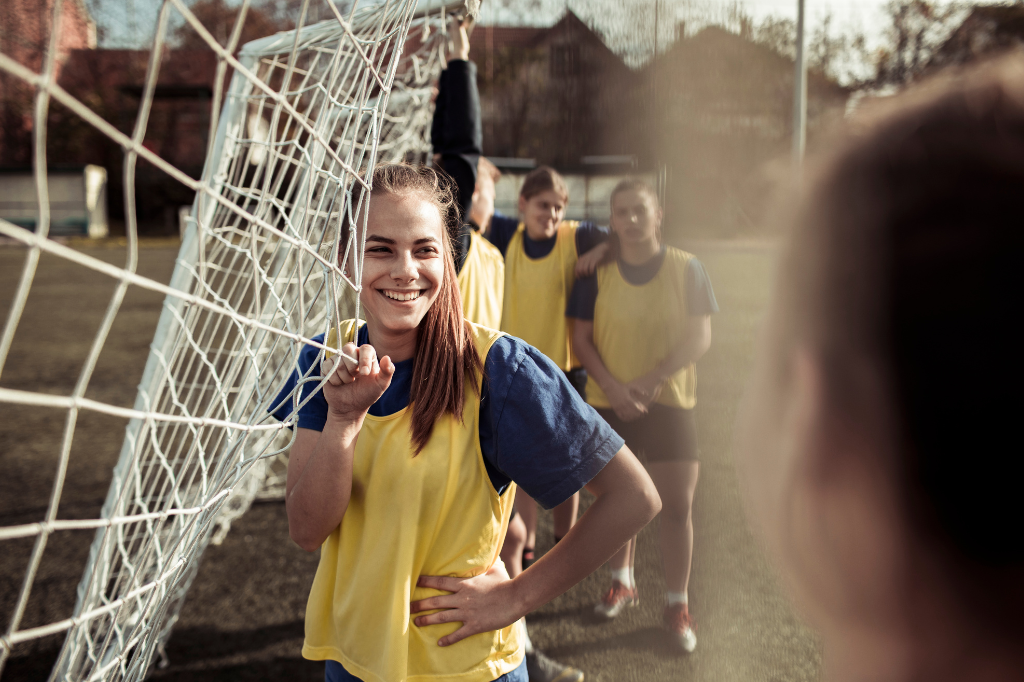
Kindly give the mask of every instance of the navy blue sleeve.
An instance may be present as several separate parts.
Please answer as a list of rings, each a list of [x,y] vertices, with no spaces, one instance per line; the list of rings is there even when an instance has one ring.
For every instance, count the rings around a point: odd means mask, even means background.
[[[519,339],[506,335],[497,340],[491,348],[485,361],[485,382],[481,397],[480,442],[492,481],[499,492],[508,480],[514,481],[545,508],[553,508],[573,495],[599,473],[623,446],[624,441],[571,386],[562,371],[540,352]]]
[[[598,290],[597,278],[596,273],[589,276],[576,279],[567,304],[565,316],[583,320],[593,320]]]
[[[575,239],[578,255],[583,255],[599,244],[606,242],[609,238],[610,233],[608,228],[598,226],[592,223],[586,221],[580,223],[575,233]]]
[[[490,226],[487,236],[488,240],[500,251],[503,257],[506,255],[508,245],[518,228],[519,222],[516,218],[511,218],[496,213],[491,217]]]
[[[720,311],[708,276],[702,263],[697,258],[690,258],[685,276],[686,280],[687,310],[689,315],[710,315]]]
[[[308,402],[300,407],[298,413],[297,426],[322,432],[326,424],[328,412],[328,404],[321,390],[316,390],[321,381],[318,360],[320,349],[307,345],[300,351],[297,368],[292,371],[268,410],[279,421],[285,422],[294,414],[295,406],[308,398]],[[323,342],[324,334],[312,338],[316,341]],[[296,389],[298,385],[299,389],[296,402]]]

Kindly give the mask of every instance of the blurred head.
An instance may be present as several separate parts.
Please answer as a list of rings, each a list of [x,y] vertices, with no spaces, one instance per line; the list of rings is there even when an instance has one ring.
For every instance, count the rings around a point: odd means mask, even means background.
[[[738,457],[752,517],[759,523],[797,601],[825,637],[825,649],[837,676],[857,671],[866,679],[942,679],[964,673],[955,660],[972,653],[995,676],[970,679],[999,679],[999,662],[1012,659],[1024,635],[1024,515],[1016,478],[1022,357],[1014,320],[1022,291],[1024,240],[1020,219],[1024,189],[1024,69],[1013,59],[927,85],[897,98],[868,120],[811,177],[787,222],[795,227],[780,266],[778,284],[741,423]],[[1003,670],[1022,669],[1018,659]]]
[[[528,235],[536,240],[551,238],[556,233],[558,225],[563,219],[569,196],[567,186],[562,176],[552,168],[544,166],[531,171],[526,177],[520,190],[518,209],[523,219]]]
[[[481,366],[463,317],[450,238],[450,226],[458,223],[458,214],[449,185],[433,169],[402,164],[383,164],[375,168],[368,204],[361,205],[362,191],[353,192],[353,205],[358,207],[357,227],[365,210],[365,244],[360,299],[369,329],[371,342],[382,335],[417,334],[411,401],[413,408],[413,440],[419,448],[424,445],[437,418],[447,411],[461,419],[464,381],[467,371],[472,377]]]
[[[611,211],[611,226],[618,237],[621,245],[652,242],[660,244],[663,213],[654,189],[643,180],[630,178],[620,181],[613,190],[610,197]]]
[[[495,185],[501,176],[500,170],[485,157],[481,156],[478,161],[477,178],[468,219],[477,229],[486,230],[495,211],[494,206],[496,191]]]

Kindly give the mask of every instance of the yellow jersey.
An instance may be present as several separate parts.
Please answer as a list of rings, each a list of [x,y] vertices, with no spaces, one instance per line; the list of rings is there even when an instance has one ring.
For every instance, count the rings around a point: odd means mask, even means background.
[[[525,231],[525,225],[521,222],[506,248],[504,297],[500,330],[522,339],[542,352],[562,370],[567,371],[580,366],[572,350],[572,337],[571,320],[565,316],[566,307],[575,279],[575,266],[578,258],[575,235],[579,223],[575,221],[564,221],[558,226],[555,246],[549,254],[540,259],[532,259],[526,255],[523,242]]]
[[[465,318],[472,322],[493,329],[500,328],[502,311],[505,265],[500,250],[474,230],[470,235],[470,246],[461,270],[458,275],[458,282]]]
[[[489,480],[479,442],[479,395],[467,382],[462,424],[446,414],[436,422],[429,442],[415,457],[411,438],[411,406],[385,417],[366,416],[355,447],[351,499],[341,524],[325,541],[306,609],[304,658],[339,661],[349,673],[367,682],[437,681],[489,682],[517,668],[523,660],[524,652],[517,623],[497,631],[476,634],[448,647],[438,647],[437,640],[461,627],[460,622],[420,627],[414,625],[409,602],[443,593],[415,586],[420,575],[469,577],[481,574],[497,564],[515,499],[514,483],[499,496]],[[502,333],[474,325],[472,329],[478,351],[483,359]],[[354,337],[352,320],[341,324],[343,338]],[[333,332],[325,344],[335,346]]]
[[[686,287],[686,269],[692,254],[667,246],[664,260],[658,272],[652,280],[642,285],[632,284],[622,276],[617,262],[602,265],[597,270],[598,291],[595,304],[593,340],[605,366],[618,381],[625,383],[641,377],[652,370],[686,338],[688,317]],[[696,365],[691,364],[678,371],[665,381],[656,403],[688,409],[695,407]],[[588,402],[595,407],[611,408],[607,397],[592,377],[588,377],[586,392]]]

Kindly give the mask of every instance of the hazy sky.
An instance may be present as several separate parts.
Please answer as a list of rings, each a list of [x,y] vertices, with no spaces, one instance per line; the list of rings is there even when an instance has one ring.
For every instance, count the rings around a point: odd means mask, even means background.
[[[160,0],[86,0],[104,34],[103,45],[109,47],[140,47],[151,39]],[[861,31],[871,40],[883,30],[885,23],[883,10],[886,0],[806,0],[808,25],[817,25],[825,14],[831,11],[836,29],[845,32],[852,30]],[[521,5],[515,0],[483,0],[483,22],[527,16],[531,23],[550,24],[563,13],[567,0],[523,0]],[[758,21],[769,15],[796,17],[796,0],[742,0],[741,5]],[[732,0],[661,0],[661,8],[693,4],[708,8],[720,7],[724,8],[732,4]],[[568,4],[585,14],[588,6],[603,7],[609,0],[568,0]],[[524,12],[518,8],[539,5],[541,10]],[[630,3],[613,0],[611,7],[622,7]],[[514,12],[501,11],[501,4],[509,5]],[[594,12],[598,18],[608,15],[603,11]],[[652,4],[654,0],[634,0],[641,3]],[[233,5],[240,0],[226,0]]]

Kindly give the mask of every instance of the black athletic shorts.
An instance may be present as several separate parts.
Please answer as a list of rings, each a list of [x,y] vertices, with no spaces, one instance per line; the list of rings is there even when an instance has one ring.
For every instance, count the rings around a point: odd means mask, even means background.
[[[696,425],[693,410],[667,406],[655,403],[650,406],[647,414],[634,421],[624,422],[609,408],[597,408],[598,412],[623,439],[632,452],[643,461],[653,462],[674,461],[698,461]]]

